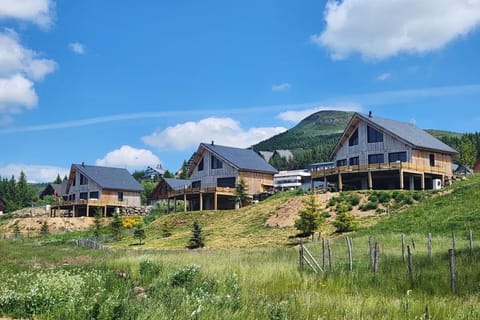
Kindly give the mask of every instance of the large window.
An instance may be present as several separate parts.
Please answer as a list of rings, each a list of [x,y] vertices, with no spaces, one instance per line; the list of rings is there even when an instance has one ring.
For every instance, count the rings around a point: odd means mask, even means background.
[[[342,160],[337,160],[336,165],[337,163],[337,167],[346,166],[347,164],[347,159],[340,159]]]
[[[92,199],[98,199],[99,197],[99,192],[97,191],[94,191],[90,192],[89,198]]]
[[[383,141],[383,134],[379,131],[369,126],[367,126],[367,137],[368,143],[384,142]]]
[[[226,178],[218,178],[217,181],[217,186],[220,187],[226,187],[235,188],[236,177],[228,177]]]
[[[353,157],[349,159],[349,165],[353,166],[354,165],[359,165],[359,157],[357,156],[358,157]]]
[[[373,154],[368,156],[368,163],[371,164],[384,163],[384,154]]]
[[[88,198],[88,192],[82,192],[79,194],[79,198],[82,200],[87,200]]]
[[[392,152],[394,153],[389,153],[389,162],[398,162],[396,161],[403,162],[407,162],[407,156],[406,152]]]
[[[124,196],[123,192],[118,192],[118,201],[123,202],[124,200]]]
[[[88,178],[82,174],[80,174],[80,185],[87,185],[88,183]]]
[[[198,171],[203,171],[204,169],[204,162],[203,157],[198,165]]]
[[[434,167],[435,165],[435,156],[434,154],[430,154],[429,157],[430,166]]]
[[[358,132],[358,128],[357,128],[349,139],[349,146],[354,146],[359,144]]]
[[[211,158],[211,169],[219,169],[223,167],[223,163],[219,159],[212,155]]]

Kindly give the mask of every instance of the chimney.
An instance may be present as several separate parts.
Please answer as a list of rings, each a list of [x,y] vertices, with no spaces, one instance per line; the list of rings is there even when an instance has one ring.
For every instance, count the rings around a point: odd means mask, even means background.
[[[212,140],[211,143],[212,147],[214,144],[214,140]]]
[[[368,117],[371,118],[372,118],[372,111],[369,111],[369,113]]]
[[[83,161],[82,162],[81,166],[84,167],[85,167],[85,165]]]

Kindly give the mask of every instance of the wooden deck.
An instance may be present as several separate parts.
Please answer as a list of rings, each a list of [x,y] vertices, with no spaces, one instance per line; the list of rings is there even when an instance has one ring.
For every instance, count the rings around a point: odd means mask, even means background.
[[[102,209],[102,215],[107,216],[108,209],[128,206],[127,201],[116,201],[108,200],[110,201],[91,199],[82,199],[78,200],[62,200],[56,203],[51,205],[51,215],[54,217],[62,210],[70,212],[72,217],[78,216],[78,212],[83,211],[85,216],[90,216],[90,208],[98,208]]]

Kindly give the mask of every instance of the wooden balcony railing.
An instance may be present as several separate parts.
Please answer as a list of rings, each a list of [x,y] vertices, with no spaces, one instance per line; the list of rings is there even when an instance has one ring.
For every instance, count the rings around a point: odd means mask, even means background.
[[[352,165],[336,167],[325,169],[320,168],[312,170],[312,178],[322,178],[322,177],[340,173],[356,172],[377,171],[383,171],[395,169],[402,169],[406,171],[429,173],[442,174],[451,174],[451,172],[447,172],[444,167],[428,166],[414,164],[406,162],[393,162],[391,163],[365,164],[363,165]]]
[[[81,199],[77,200],[62,200],[58,202],[55,203],[54,206],[68,206],[79,205],[98,206],[117,206],[119,207],[128,205],[127,201],[102,200],[88,199]]]
[[[206,187],[204,188],[188,188],[177,190],[173,192],[168,192],[168,197],[181,196],[185,194],[189,194],[210,193],[215,193],[227,195],[235,195],[235,188],[223,187]]]

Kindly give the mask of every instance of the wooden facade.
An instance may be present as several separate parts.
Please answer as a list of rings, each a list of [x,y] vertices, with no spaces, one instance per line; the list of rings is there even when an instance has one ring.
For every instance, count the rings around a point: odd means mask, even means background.
[[[452,160],[456,151],[445,145],[424,131],[409,124],[394,121],[355,114],[349,123],[344,133],[334,149],[332,157],[337,167],[312,171],[312,179],[336,183],[339,190],[354,189],[426,189],[444,186],[452,178]]]

